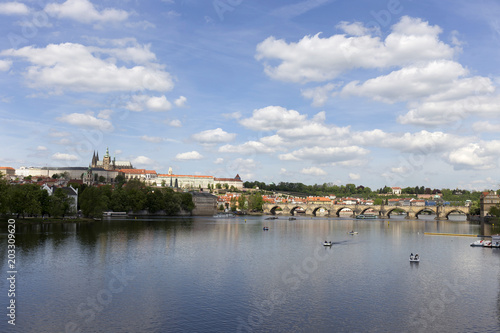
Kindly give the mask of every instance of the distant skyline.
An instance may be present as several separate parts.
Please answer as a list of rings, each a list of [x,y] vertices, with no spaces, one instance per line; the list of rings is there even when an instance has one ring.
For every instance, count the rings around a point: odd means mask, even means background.
[[[175,173],[233,177],[238,173],[244,181],[355,184],[376,189],[385,186],[480,189],[499,189],[500,115],[500,19],[500,3],[493,1],[433,1],[391,0],[382,1],[308,0],[299,1],[198,0],[104,1],[74,0],[0,1],[0,166],[88,166],[95,150],[102,157],[108,146],[116,160],[130,160],[135,167],[167,173],[170,166]]]

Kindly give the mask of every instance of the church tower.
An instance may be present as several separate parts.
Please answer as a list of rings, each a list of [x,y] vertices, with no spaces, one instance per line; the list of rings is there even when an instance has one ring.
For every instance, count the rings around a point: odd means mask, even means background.
[[[103,159],[103,168],[106,170],[112,170],[111,156],[109,154],[109,148],[107,148],[106,153]]]

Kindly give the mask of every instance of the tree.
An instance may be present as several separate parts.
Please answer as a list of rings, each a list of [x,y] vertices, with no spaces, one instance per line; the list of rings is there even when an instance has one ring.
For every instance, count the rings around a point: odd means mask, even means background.
[[[240,196],[237,201],[238,201],[238,206],[240,210],[244,210],[248,207],[246,207],[247,200],[245,196],[244,195],[240,195]]]
[[[9,189],[10,187],[7,182],[4,178],[1,172],[0,175],[0,214],[4,214],[8,212],[9,210]]]
[[[71,205],[70,204],[70,200],[68,196],[64,192],[61,188],[57,188],[52,195],[49,200],[49,213],[51,216],[58,217],[62,216],[63,217],[70,212]]]
[[[250,210],[255,211],[262,211],[263,209],[263,205],[264,201],[263,200],[262,195],[256,193],[251,195],[250,195],[248,200],[249,208]]]
[[[110,210],[117,212],[127,212],[131,209],[128,202],[128,197],[123,188],[119,187],[120,188],[117,188],[112,192],[109,207]]]
[[[125,183],[125,178],[124,176],[119,174],[119,175],[116,176],[115,181],[116,182],[121,184]]]
[[[216,185],[216,189],[222,189],[222,187],[220,183],[217,183]]]
[[[54,174],[53,174],[51,178],[54,179],[59,179],[60,177],[60,175],[56,173]]]
[[[83,215],[89,217],[93,217],[102,216],[102,213],[108,209],[109,199],[101,189],[96,187],[87,187],[81,194],[79,197],[80,205]]]
[[[188,193],[181,193],[180,196],[181,201],[180,203],[183,210],[189,211],[191,212],[195,207],[195,205],[193,201],[192,194]]]
[[[163,208],[164,204],[164,198],[163,194],[161,190],[151,190],[153,191],[149,191],[146,195],[146,203],[145,201],[146,208],[150,213],[154,213],[161,210]]]
[[[99,183],[104,183],[106,180],[107,179],[103,176],[99,176],[99,177],[98,179]]]
[[[28,184],[22,185],[10,186],[10,190],[9,201],[10,212],[17,214],[18,219],[21,214],[24,218],[27,215],[31,216],[41,214],[41,205],[39,199],[41,195],[41,189],[38,185],[34,184]]]
[[[231,211],[236,211],[236,205],[237,201],[236,197],[232,197],[230,201],[230,207]]]

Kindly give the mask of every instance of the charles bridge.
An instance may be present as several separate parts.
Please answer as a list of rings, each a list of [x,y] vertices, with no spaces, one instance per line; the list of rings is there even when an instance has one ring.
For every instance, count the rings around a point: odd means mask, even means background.
[[[352,213],[352,217],[359,215],[364,214],[368,211],[380,218],[390,218],[390,215],[394,213],[394,210],[403,211],[406,213],[406,218],[411,219],[418,219],[418,215],[424,212],[434,213],[437,220],[447,220],[450,213],[456,213],[465,214],[469,220],[469,207],[463,206],[399,206],[377,205],[357,205],[305,203],[298,204],[290,203],[264,203],[263,208],[264,214],[279,215],[287,215],[292,216],[297,214],[297,211],[302,211],[309,216],[324,216],[339,217],[341,211],[349,209]]]

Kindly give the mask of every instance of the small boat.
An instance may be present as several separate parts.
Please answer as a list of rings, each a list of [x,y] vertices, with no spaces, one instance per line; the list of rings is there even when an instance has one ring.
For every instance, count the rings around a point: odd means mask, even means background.
[[[263,230],[267,231],[268,229],[269,231],[269,227],[263,227]]]
[[[348,234],[352,235],[357,234],[359,233],[355,231],[349,231]]]
[[[492,241],[487,240],[489,241],[484,241],[483,243],[483,247],[492,247]]]
[[[332,241],[324,241],[323,244],[325,246],[332,246]]]
[[[356,219],[377,219],[377,216],[373,214],[361,214],[356,216]]]
[[[290,217],[289,220],[296,220],[296,218],[294,217]]]
[[[420,260],[420,258],[418,254],[412,255],[414,254],[411,254],[409,260],[410,262],[414,263],[418,263]]]
[[[471,243],[470,242],[470,246],[475,247],[483,247],[484,241],[485,240],[476,240],[475,242]]]
[[[278,219],[278,217],[270,217],[266,218],[266,220],[271,220]]]

